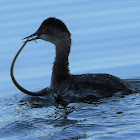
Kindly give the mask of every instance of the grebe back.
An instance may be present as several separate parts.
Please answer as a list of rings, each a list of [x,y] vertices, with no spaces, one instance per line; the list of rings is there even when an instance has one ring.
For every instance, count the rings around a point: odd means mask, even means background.
[[[38,92],[32,92],[28,93],[27,90],[22,90],[25,93],[35,96],[42,96],[51,93],[56,93],[56,100],[61,103],[61,102],[65,102],[66,104],[70,102],[76,102],[93,101],[97,100],[97,99],[105,97],[109,97],[113,95],[118,92],[122,92],[122,94],[130,94],[135,92],[139,92],[140,91],[136,88],[132,86],[126,81],[112,75],[106,74],[90,74],[74,75],[70,74],[69,65],[69,60],[68,60],[71,47],[71,34],[64,23],[60,20],[55,18],[50,18],[46,19],[35,33],[23,39],[27,39],[26,43],[30,41],[40,39],[53,43],[55,46],[56,51],[56,55],[53,67],[50,88],[47,88],[42,90]],[[16,83],[16,86],[21,90],[21,87]],[[14,79],[14,77],[12,74],[12,79]]]

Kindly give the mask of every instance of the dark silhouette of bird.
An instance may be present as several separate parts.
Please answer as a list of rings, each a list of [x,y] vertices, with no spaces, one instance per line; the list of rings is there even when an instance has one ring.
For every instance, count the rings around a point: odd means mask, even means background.
[[[139,90],[131,85],[126,81],[117,77],[107,74],[90,74],[74,75],[70,74],[69,65],[69,55],[71,47],[71,34],[64,23],[60,20],[52,17],[43,21],[43,22],[37,31],[33,34],[23,39],[27,39],[22,47],[19,51],[14,60],[12,64],[11,71],[11,76],[13,81],[18,88],[23,92],[30,95],[37,96],[42,96],[55,93],[55,97],[56,101],[60,103],[67,104],[71,102],[90,102],[95,101],[101,98],[113,96],[115,94],[119,92],[123,95],[132,93],[139,92]],[[15,79],[13,73],[13,68],[17,57],[27,42],[31,41],[41,39],[52,43],[55,45],[56,55],[52,71],[52,75],[50,87],[49,87],[37,92],[31,92],[25,89],[18,84]]]

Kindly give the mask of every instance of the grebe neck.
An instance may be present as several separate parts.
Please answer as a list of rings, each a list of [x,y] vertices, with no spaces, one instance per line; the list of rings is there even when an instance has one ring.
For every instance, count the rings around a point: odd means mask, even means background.
[[[68,40],[68,38],[64,38],[64,39],[55,44],[56,50],[56,55],[53,67],[51,82],[51,88],[58,86],[59,84],[70,77],[69,68],[69,56],[71,45],[71,41],[70,37]]]

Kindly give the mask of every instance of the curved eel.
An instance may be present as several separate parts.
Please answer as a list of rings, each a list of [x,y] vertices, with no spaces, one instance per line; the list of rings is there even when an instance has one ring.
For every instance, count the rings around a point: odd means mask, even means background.
[[[12,80],[16,87],[23,92],[29,95],[36,96],[42,96],[50,94],[50,93],[53,91],[48,88],[46,88],[40,91],[34,92],[29,91],[24,88],[20,85],[19,85],[14,76],[13,69],[14,71],[14,65],[16,61],[17,58],[22,50],[26,44],[26,43],[30,41],[28,40],[26,40],[23,45],[19,50],[14,58],[11,66],[10,73]]]

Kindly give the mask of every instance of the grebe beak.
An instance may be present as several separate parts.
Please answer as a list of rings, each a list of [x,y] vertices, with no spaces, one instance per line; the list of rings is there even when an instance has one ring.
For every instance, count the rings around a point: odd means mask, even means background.
[[[23,40],[27,39],[27,41],[33,41],[37,42],[35,40],[39,39],[39,31],[38,31],[33,34],[29,36],[22,39]]]

